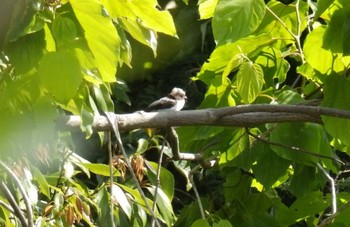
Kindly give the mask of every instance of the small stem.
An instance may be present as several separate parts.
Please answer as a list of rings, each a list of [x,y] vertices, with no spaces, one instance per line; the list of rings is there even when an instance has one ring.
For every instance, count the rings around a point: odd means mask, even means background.
[[[112,129],[117,140],[118,149],[120,149],[121,150],[125,160],[125,162],[134,182],[135,182],[137,188],[139,192],[141,197],[144,201],[145,204],[147,208],[150,212],[158,227],[160,224],[157,219],[156,216],[148,202],[146,197],[140,185],[131,165],[129,158],[123,146],[118,127],[118,123],[116,120],[116,115],[113,113],[105,112],[108,122],[112,128]]]
[[[109,158],[109,163],[110,181],[110,202],[111,200],[110,209],[110,217],[111,225],[114,226],[115,226],[114,217],[114,207],[113,194],[114,196],[113,187],[113,174],[114,176],[113,167],[113,155],[111,139],[111,133],[109,132],[107,132],[108,139],[107,143]]]
[[[31,205],[29,201],[30,201],[27,194],[20,181],[13,171],[8,167],[1,161],[0,160],[0,165],[4,168],[7,173],[9,173],[18,187],[19,190],[21,194],[25,204],[27,213],[27,226],[32,227],[33,225],[33,214]]]
[[[17,216],[19,219],[21,223],[24,227],[28,227],[30,225],[28,225],[26,220],[21,210],[15,200],[15,199],[6,185],[2,180],[0,183],[0,188],[6,198],[10,204],[13,209],[15,216]]]
[[[160,179],[161,167],[163,156],[165,143],[165,139],[164,138],[160,152],[159,157],[157,170],[156,175],[156,185],[154,195],[154,199],[152,209],[154,213],[155,213],[157,201],[158,192],[160,185]],[[153,219],[152,222],[152,227],[155,225],[155,219]]]
[[[322,171],[328,180],[331,186],[332,203],[332,215],[333,215],[337,212],[337,208],[336,193],[335,182],[334,180],[322,166],[318,163],[317,164],[318,168]]]
[[[201,202],[200,196],[195,183],[193,179],[193,176],[196,171],[200,168],[202,167],[199,165],[196,166],[196,167],[192,169],[189,173],[189,177],[188,175],[191,184],[192,184],[193,189],[197,200],[200,211],[200,212],[202,219],[205,219],[205,215],[202,203]]]

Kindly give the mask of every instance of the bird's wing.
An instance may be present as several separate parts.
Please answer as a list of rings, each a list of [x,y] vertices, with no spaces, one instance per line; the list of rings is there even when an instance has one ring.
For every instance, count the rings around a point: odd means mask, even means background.
[[[176,100],[166,97],[164,97],[160,99],[156,101],[155,101],[148,106],[145,110],[146,111],[154,111],[164,109],[169,109],[173,107],[176,103]]]

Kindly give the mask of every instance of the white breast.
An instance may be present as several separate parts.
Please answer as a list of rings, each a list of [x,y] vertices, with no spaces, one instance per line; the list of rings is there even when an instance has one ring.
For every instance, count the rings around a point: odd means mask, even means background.
[[[184,107],[185,103],[185,99],[181,99],[183,100],[176,100],[176,104],[170,109],[172,110],[179,111]]]

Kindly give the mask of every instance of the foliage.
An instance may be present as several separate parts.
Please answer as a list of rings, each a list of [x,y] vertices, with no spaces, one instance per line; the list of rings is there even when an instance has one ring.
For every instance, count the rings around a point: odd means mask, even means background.
[[[338,183],[348,180],[343,176],[347,166],[339,164],[337,155],[347,155],[350,144],[349,125],[350,121],[333,117],[322,117],[324,124],[304,123],[265,124],[255,128],[233,128],[198,126],[177,128],[181,151],[202,152],[205,159],[217,161],[215,167],[204,169],[185,160],[178,162],[171,160],[171,150],[161,136],[139,130],[131,132],[123,139],[138,181],[134,181],[127,169],[125,157],[117,155],[111,160],[114,168],[106,164],[102,153],[92,162],[78,155],[73,132],[57,132],[55,120],[60,116],[70,114],[78,115],[82,118],[81,130],[87,138],[93,136],[92,124],[94,117],[105,111],[121,110],[121,102],[130,104],[126,85],[121,79],[122,67],[133,67],[133,44],[137,41],[159,59],[159,41],[162,36],[179,38],[184,52],[188,51],[193,41],[186,36],[186,13],[170,14],[169,10],[161,10],[156,1],[102,0],[70,0],[54,1],[33,0],[29,1],[14,1],[6,6],[7,13],[1,14],[2,21],[9,22],[1,28],[4,32],[0,34],[0,151],[2,171],[0,177],[0,222],[6,226],[16,226],[23,223],[13,203],[23,210],[28,221],[31,217],[36,226],[70,226],[74,225],[99,226],[150,226],[154,220],[166,226],[286,226],[295,224],[318,225],[331,213],[332,198],[325,172],[331,172]],[[248,0],[200,0],[197,7],[201,21],[194,24],[201,27],[202,47],[209,41],[203,39],[212,33],[216,45],[209,58],[192,79],[193,83],[204,83],[208,89],[199,108],[211,108],[250,104],[307,104],[314,99],[323,99],[320,106],[350,110],[350,83],[347,76],[350,63],[348,41],[350,31],[347,23],[350,13],[350,3],[346,0],[295,1],[287,5],[279,1]],[[335,215],[332,225],[347,226],[350,221],[348,207],[350,195],[346,184],[337,196],[339,213]],[[164,166],[146,159],[150,152],[164,153]],[[187,197],[180,196],[175,189],[182,179],[184,193]],[[178,6],[193,9],[193,1],[182,1]],[[105,145],[105,133],[99,133],[99,142]],[[135,187],[142,185],[146,201]],[[175,208],[176,200],[182,200],[181,207]],[[192,199],[197,190],[200,198]],[[147,70],[151,65],[145,64],[142,70]],[[204,220],[198,202],[204,210]],[[8,188],[13,198],[6,194]],[[179,1],[158,1],[170,3]],[[173,18],[179,22],[176,27]]]

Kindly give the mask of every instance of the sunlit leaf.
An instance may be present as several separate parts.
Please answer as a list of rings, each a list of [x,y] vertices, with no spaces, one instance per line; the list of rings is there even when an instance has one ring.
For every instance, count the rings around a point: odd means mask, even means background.
[[[112,190],[113,194],[112,195],[112,199],[113,199],[118,202],[118,204],[122,209],[129,219],[131,218],[132,211],[130,203],[124,191],[118,186],[114,184],[112,184],[113,189]]]
[[[157,1],[155,0],[144,0],[141,5],[140,2],[136,1],[121,0],[111,1],[103,0],[102,3],[107,9],[110,14],[113,18],[125,17],[139,23],[146,28],[151,29],[157,32],[161,32],[172,36],[176,36],[176,30],[171,16],[168,11],[161,11],[156,9]]]
[[[73,97],[78,90],[80,84],[82,80],[82,76],[79,63],[72,52],[68,51],[60,51],[58,52],[51,52],[46,54],[43,58],[40,63],[39,70],[39,74],[42,84],[60,103],[67,104],[69,100]]]
[[[199,2],[199,9],[200,19],[208,19],[212,17],[214,13],[215,8],[217,4],[218,0],[204,0]]]
[[[265,14],[265,4],[263,0],[237,0],[233,1],[229,0],[219,0],[215,9],[212,22],[214,37],[216,41],[219,45],[227,43],[231,43],[249,35],[257,28]]]
[[[120,61],[119,51],[120,45],[120,39],[111,19],[107,15],[103,14],[103,6],[99,1],[95,0],[89,0],[83,1],[75,0],[71,0],[70,3],[71,4],[75,14],[81,25],[84,30],[86,39],[90,49],[94,56],[96,64],[103,80],[107,82],[115,82],[116,80],[115,76],[117,63]]]
[[[240,95],[242,99],[245,103],[252,103],[260,93],[264,84],[264,74],[261,67],[257,64],[255,64],[251,62],[246,62],[241,65],[238,73],[237,74],[237,90]]]
[[[110,176],[110,166],[105,164],[101,164],[85,163],[81,163],[81,165],[85,167],[91,171],[93,173],[103,176]],[[114,167],[112,168],[114,175],[112,176],[120,176],[119,170],[118,172]]]

